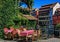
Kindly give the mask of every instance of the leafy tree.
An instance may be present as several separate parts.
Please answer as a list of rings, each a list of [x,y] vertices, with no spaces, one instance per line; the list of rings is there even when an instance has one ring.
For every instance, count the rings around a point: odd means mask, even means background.
[[[30,10],[31,9],[33,5],[34,0],[21,0],[21,2],[24,2],[27,6]]]
[[[15,27],[16,26],[16,27],[24,24],[23,24],[26,23],[26,25],[29,24],[27,23],[28,19],[26,19],[25,17],[23,17],[22,12],[19,13],[19,10],[18,10],[18,0],[0,0],[0,36],[2,38],[5,36],[3,35],[3,29],[4,27],[10,27],[10,26],[14,26]],[[24,21],[22,22],[22,21]],[[23,22],[25,22],[23,23]],[[30,7],[29,7],[30,8]],[[22,24],[23,23],[23,24]]]
[[[26,9],[28,8],[24,8],[20,7],[19,10],[19,12],[23,13],[21,14],[25,14],[29,15],[30,14],[28,10]]]
[[[31,12],[32,8],[34,0],[20,0],[20,5],[26,4],[27,6],[27,8],[25,8],[19,7],[19,10],[21,13],[30,15],[30,10]],[[27,24],[28,28],[31,27],[35,27],[36,25],[36,21],[30,21],[28,20]],[[24,24],[23,22],[22,24]],[[33,26],[33,24],[34,24],[34,25]]]
[[[16,15],[17,17],[18,12],[17,5],[16,1],[18,0],[0,0],[0,37],[3,37],[2,34],[3,31],[2,31],[4,27],[4,26],[9,27],[14,25],[15,23],[14,24],[13,20],[15,17]]]
[[[29,14],[30,14],[31,9],[32,11],[32,5],[33,7],[34,0],[21,0],[19,1],[23,3],[21,4],[26,4],[27,6],[27,8],[25,9],[21,9],[25,12],[22,13]]]

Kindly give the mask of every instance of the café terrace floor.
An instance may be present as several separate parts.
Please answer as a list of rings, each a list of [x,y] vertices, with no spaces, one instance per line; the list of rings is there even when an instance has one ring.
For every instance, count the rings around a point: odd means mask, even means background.
[[[48,39],[42,40],[32,41],[35,42],[60,42],[60,39],[58,38],[50,38]],[[0,42],[18,42],[16,41],[8,40],[4,40],[0,39]]]

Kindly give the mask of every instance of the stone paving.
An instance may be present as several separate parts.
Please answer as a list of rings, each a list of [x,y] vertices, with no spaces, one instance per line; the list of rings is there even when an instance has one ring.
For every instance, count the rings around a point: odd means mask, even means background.
[[[40,40],[34,42],[60,42],[60,39],[56,38],[52,38],[45,40]]]
[[[46,40],[42,40],[32,41],[35,42],[60,42],[60,39],[56,38],[51,38]],[[0,39],[0,42],[16,42],[18,41],[14,41],[2,40]]]

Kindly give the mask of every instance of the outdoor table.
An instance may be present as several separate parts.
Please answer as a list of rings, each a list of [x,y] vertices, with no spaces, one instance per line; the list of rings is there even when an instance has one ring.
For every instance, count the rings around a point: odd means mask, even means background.
[[[9,30],[7,31],[10,33],[13,31]]]
[[[35,30],[29,30],[25,31],[23,31],[19,34],[22,36],[25,36],[32,35],[34,31]]]
[[[31,38],[34,32],[34,30],[28,30],[26,31],[22,31],[20,34],[23,38],[25,35],[26,39],[27,41],[29,37],[30,38],[33,39]]]

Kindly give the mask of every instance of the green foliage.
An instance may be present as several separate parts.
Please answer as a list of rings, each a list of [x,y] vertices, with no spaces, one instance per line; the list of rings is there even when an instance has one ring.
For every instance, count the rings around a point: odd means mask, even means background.
[[[18,7],[17,0],[0,0],[0,38],[3,38],[4,37],[3,33],[4,35],[3,30],[3,28],[6,27],[10,28],[8,27],[13,26],[15,27],[13,28],[18,28],[22,25],[24,25],[30,27],[30,26],[34,27],[35,26],[35,22],[32,22],[31,20],[31,22],[27,19],[24,17],[23,18],[22,12],[19,13]],[[27,4],[28,4],[28,3],[27,2]],[[30,4],[29,3],[29,5],[30,5]],[[33,26],[33,24],[34,24],[34,25]]]
[[[4,34],[3,29],[0,29],[0,38],[4,39]]]
[[[1,17],[0,15],[1,19],[0,20],[3,22],[1,22],[3,26],[6,25],[7,26],[15,24],[13,23],[13,19],[15,15],[15,6],[13,5],[15,5],[13,0],[2,0],[1,3],[2,1],[1,5],[2,5],[0,12]]]
[[[25,3],[29,9],[31,9],[33,5],[34,0],[21,0],[21,2]]]
[[[20,12],[22,12],[24,14],[30,14],[31,9],[32,11],[32,5],[33,7],[34,0],[20,0],[21,4],[20,2],[21,6],[24,4],[28,5],[27,6],[27,9],[26,7],[22,9],[23,8],[20,8]]]
[[[21,13],[19,14],[15,17],[13,21],[14,21],[15,25],[14,26],[15,28],[19,28],[21,25],[25,25],[26,26],[28,19],[27,19],[24,17],[23,16]]]
[[[56,28],[60,28],[60,23],[56,25]]]
[[[19,13],[20,12],[23,14],[28,14],[29,15],[30,14],[28,9],[27,11],[27,8],[24,8],[20,7],[19,9]]]
[[[28,23],[28,29],[32,27],[33,27],[33,30],[34,28],[35,30],[36,22],[35,20],[29,20]]]
[[[0,0],[0,36],[2,38],[3,37],[3,29],[5,25],[6,27],[10,27],[11,26],[14,25],[13,19],[15,18],[16,14],[18,14],[16,11],[18,11],[17,9],[15,9],[16,6],[15,6],[15,0]],[[16,10],[16,11],[15,10]]]

